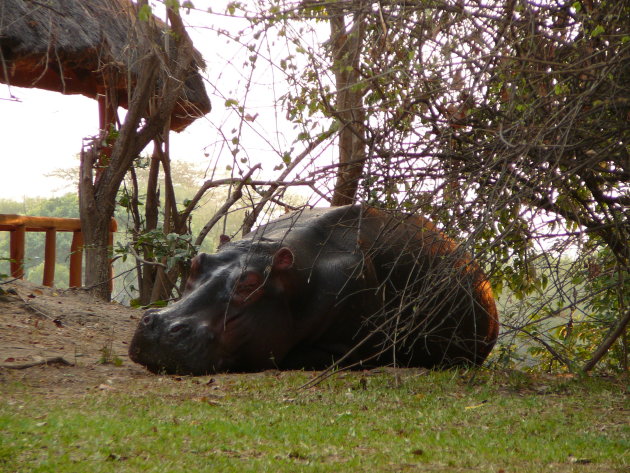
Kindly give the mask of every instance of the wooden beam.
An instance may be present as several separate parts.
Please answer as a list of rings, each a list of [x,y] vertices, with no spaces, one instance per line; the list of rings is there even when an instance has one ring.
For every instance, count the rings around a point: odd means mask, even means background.
[[[45,231],[50,228],[54,228],[58,231],[77,231],[81,229],[81,223],[79,218],[36,217],[10,214],[0,214],[0,231],[11,231],[16,227],[21,226],[25,226],[27,231]],[[115,232],[117,229],[117,222],[112,218],[110,225],[110,231]]]
[[[17,215],[8,215],[0,215],[0,230],[9,229],[11,227],[22,226],[26,227],[26,231],[44,231],[50,228],[55,228],[59,231],[75,231],[81,228],[80,219],[59,218],[51,217],[36,217]]]

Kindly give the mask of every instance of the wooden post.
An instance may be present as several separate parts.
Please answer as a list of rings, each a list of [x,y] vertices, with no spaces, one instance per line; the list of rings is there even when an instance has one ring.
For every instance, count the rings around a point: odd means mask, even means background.
[[[69,285],[71,287],[82,287],[82,262],[83,240],[82,231],[73,231],[73,237],[71,245]]]
[[[95,163],[96,169],[94,182],[98,181],[103,171],[109,164],[113,148],[113,139],[107,139],[112,128],[116,129],[116,111],[111,100],[111,92],[105,87],[99,87],[98,90],[97,100],[99,108],[99,127],[102,139],[97,150],[97,158]],[[105,144],[103,147],[103,141]]]
[[[112,217],[112,223],[110,223],[110,230],[108,240],[108,244],[109,248],[113,251],[114,235],[114,231],[116,231],[116,222]],[[109,271],[109,288],[110,296],[113,291],[113,276],[114,278],[113,269],[113,260],[110,260]]]
[[[12,277],[19,279],[24,278],[24,266],[25,244],[25,231],[26,229],[24,225],[20,225],[10,232],[10,268]]]
[[[56,261],[56,228],[51,228],[46,230],[45,235],[44,269],[43,280],[43,285],[48,286],[53,286],[54,282],[55,267]]]

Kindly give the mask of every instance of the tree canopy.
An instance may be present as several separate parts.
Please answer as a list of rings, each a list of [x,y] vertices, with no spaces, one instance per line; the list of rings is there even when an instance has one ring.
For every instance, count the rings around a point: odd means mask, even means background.
[[[588,340],[601,348],[617,340],[627,352],[624,329],[630,318],[628,307],[628,266],[630,262],[630,7],[626,2],[562,1],[537,2],[521,0],[501,1],[328,1],[308,0],[298,3],[279,0],[259,3],[258,9],[233,1],[227,12],[248,18],[251,26],[237,37],[254,53],[249,57],[252,69],[261,59],[264,42],[286,45],[286,55],[272,63],[289,87],[279,102],[297,131],[296,140],[323,150],[330,141],[338,146],[338,162],[313,167],[309,174],[326,186],[324,193],[333,204],[355,201],[427,214],[440,223],[444,231],[462,242],[490,270],[496,291],[506,288],[519,303],[506,308],[504,333],[515,333],[543,346],[555,361],[572,370],[577,362],[589,369],[598,361],[599,350],[578,357],[569,347],[581,331],[572,329],[577,319],[582,327],[599,327],[600,334]],[[615,307],[605,318],[600,310],[603,306]],[[245,117],[247,103],[239,102]]]
[[[234,157],[232,171],[244,174],[257,163],[245,146],[248,135],[263,135],[293,128],[292,139],[266,141],[277,156],[279,180],[304,179],[317,181],[311,202],[360,203],[427,214],[485,265],[502,300],[505,347],[530,346],[530,352],[568,369],[591,369],[606,349],[616,342],[616,362],[627,366],[626,326],[628,322],[628,267],[630,260],[630,158],[628,121],[630,114],[630,8],[625,2],[552,0],[548,2],[517,0],[480,2],[471,0],[383,1],[272,0],[265,2],[229,2],[224,13],[241,21],[239,32],[222,28],[218,16],[209,21],[219,37],[241,49],[230,64],[242,69],[240,85],[216,83],[217,93],[224,93],[225,107],[240,124],[223,136]],[[251,92],[260,81],[272,82],[275,128],[256,120],[261,99]],[[264,203],[281,202],[283,185],[257,190]],[[250,216],[259,217],[260,203],[255,206]]]

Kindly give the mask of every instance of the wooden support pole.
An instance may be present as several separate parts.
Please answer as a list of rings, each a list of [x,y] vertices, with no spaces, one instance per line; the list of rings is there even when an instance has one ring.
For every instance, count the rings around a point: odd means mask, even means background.
[[[82,287],[82,262],[83,240],[82,232],[80,231],[73,232],[73,237],[71,245],[70,264],[69,287]]]
[[[109,248],[113,251],[114,236],[114,232],[116,228],[116,223],[114,219],[112,219],[112,223],[110,223],[110,230],[108,240],[108,244]],[[113,260],[110,260],[109,271],[109,288],[110,296],[113,291],[113,276],[114,278],[113,269]]]
[[[104,144],[97,153],[95,182],[97,182],[104,170],[109,164],[113,148],[113,138],[109,137],[111,131],[116,129],[116,112],[115,105],[110,101],[111,97],[108,93],[107,88],[102,88],[97,96],[97,100],[99,108],[99,127],[101,131],[101,138],[105,139],[101,141],[101,145]]]
[[[25,234],[26,228],[22,225],[17,227],[12,231],[10,233],[10,268],[12,277],[20,279],[24,278],[24,266],[25,244]]]
[[[44,263],[43,285],[48,286],[53,286],[54,282],[55,267],[56,261],[56,228],[50,228],[45,231],[45,240]]]

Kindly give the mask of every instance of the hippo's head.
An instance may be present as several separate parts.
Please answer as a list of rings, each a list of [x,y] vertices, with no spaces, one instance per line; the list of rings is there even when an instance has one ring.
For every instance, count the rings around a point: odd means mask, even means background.
[[[215,255],[200,254],[193,259],[190,278],[187,282],[184,296],[178,303],[163,309],[151,309],[146,312],[139,323],[129,349],[130,358],[154,372],[201,375],[214,372],[259,370],[276,367],[276,362],[283,358],[293,345],[293,319],[290,312],[286,290],[290,282],[294,257],[292,251],[285,247],[275,250],[253,251],[235,246],[228,246]]]

